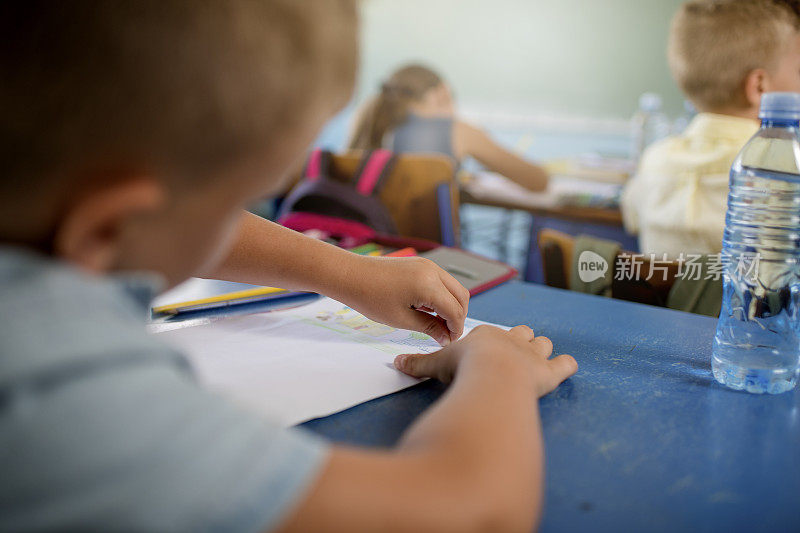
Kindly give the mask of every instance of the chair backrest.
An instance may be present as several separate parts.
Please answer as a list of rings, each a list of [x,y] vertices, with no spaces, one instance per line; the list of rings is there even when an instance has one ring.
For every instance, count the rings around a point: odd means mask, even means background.
[[[538,235],[538,247],[541,253],[545,284],[552,287],[570,289],[570,272],[574,247],[574,238],[568,234],[547,228],[543,228]]]
[[[449,184],[452,199],[451,210],[448,217],[452,226],[448,232],[454,235],[457,244],[459,223],[457,193],[453,163],[449,157],[436,155],[428,155],[402,154],[397,156],[390,173],[384,180],[378,196],[395,223],[397,231],[400,236],[425,239],[441,243],[443,234],[449,234],[442,231],[439,207],[438,185],[445,183]],[[334,154],[330,161],[331,178],[345,182],[349,182],[358,170],[364,154],[358,150],[341,154]]]
[[[453,219],[458,216],[458,208],[459,198],[458,191],[452,183],[440,183],[437,187],[437,200],[440,224],[441,240],[441,245],[452,247],[460,247],[460,235],[459,228],[454,224]]]
[[[667,298],[679,271],[679,263],[675,261],[654,263],[646,256],[629,252],[621,252],[614,263],[614,274],[610,292],[613,298],[666,307]],[[543,266],[545,283],[549,286],[566,289],[571,289],[569,282],[575,244],[575,238],[565,233],[546,228],[539,231],[538,240]],[[632,267],[629,258],[635,258],[637,275],[625,275],[619,270]]]

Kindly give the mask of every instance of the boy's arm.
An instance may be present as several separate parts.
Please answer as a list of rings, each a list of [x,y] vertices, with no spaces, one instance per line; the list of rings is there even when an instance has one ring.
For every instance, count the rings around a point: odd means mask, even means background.
[[[304,290],[321,293],[343,302],[370,318],[400,328],[417,330],[429,335],[444,345],[460,337],[468,310],[469,292],[451,276],[432,262],[421,258],[385,258],[360,256],[285,228],[250,213],[245,213],[241,219],[235,242],[229,254],[214,271],[198,274],[202,276],[260,285],[275,286],[292,290]],[[431,315],[427,310],[434,311],[438,316]]]
[[[317,483],[281,529],[286,532],[299,531],[530,531],[538,521],[541,507],[543,471],[543,446],[536,399],[554,388],[578,369],[573,358],[562,356],[548,360],[553,345],[544,337],[535,338],[529,327],[519,326],[508,332],[489,327],[479,327],[464,339],[434,354],[398,358],[397,365],[411,375],[433,377],[448,381],[455,375],[454,383],[442,399],[408,431],[395,453],[336,448],[332,453]]]

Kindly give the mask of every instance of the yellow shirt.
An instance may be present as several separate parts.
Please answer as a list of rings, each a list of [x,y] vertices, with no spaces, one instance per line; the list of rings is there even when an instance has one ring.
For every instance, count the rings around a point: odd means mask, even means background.
[[[758,129],[759,123],[751,119],[701,112],[692,121],[683,134],[665,139],[653,145],[645,151],[636,176],[627,183],[622,198],[622,212],[626,230],[639,234],[641,253],[667,254],[670,259],[677,259],[681,253],[718,253],[721,249],[722,234],[724,229],[730,167],[737,154]]]

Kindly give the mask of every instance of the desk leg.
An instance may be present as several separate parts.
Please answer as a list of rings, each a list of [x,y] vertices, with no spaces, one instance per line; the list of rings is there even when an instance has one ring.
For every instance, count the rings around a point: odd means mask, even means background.
[[[468,249],[470,242],[470,227],[469,216],[465,216],[464,208],[465,204],[460,204],[459,209],[459,215],[460,231],[461,243],[460,247],[463,249]]]
[[[498,241],[498,251],[500,259],[503,262],[508,263],[509,259],[509,237],[511,233],[513,222],[514,210],[508,209],[504,209],[501,215],[500,233]]]
[[[542,223],[547,219],[533,215],[531,217],[531,223],[526,258],[527,256],[524,272],[524,281],[542,284],[544,284],[543,265],[541,255],[538,246],[538,237],[540,230],[546,226]]]

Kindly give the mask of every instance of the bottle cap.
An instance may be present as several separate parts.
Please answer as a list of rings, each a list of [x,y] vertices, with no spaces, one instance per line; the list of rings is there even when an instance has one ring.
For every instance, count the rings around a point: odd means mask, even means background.
[[[759,118],[764,119],[791,120],[800,120],[800,93],[786,92],[772,92],[762,94]]]

